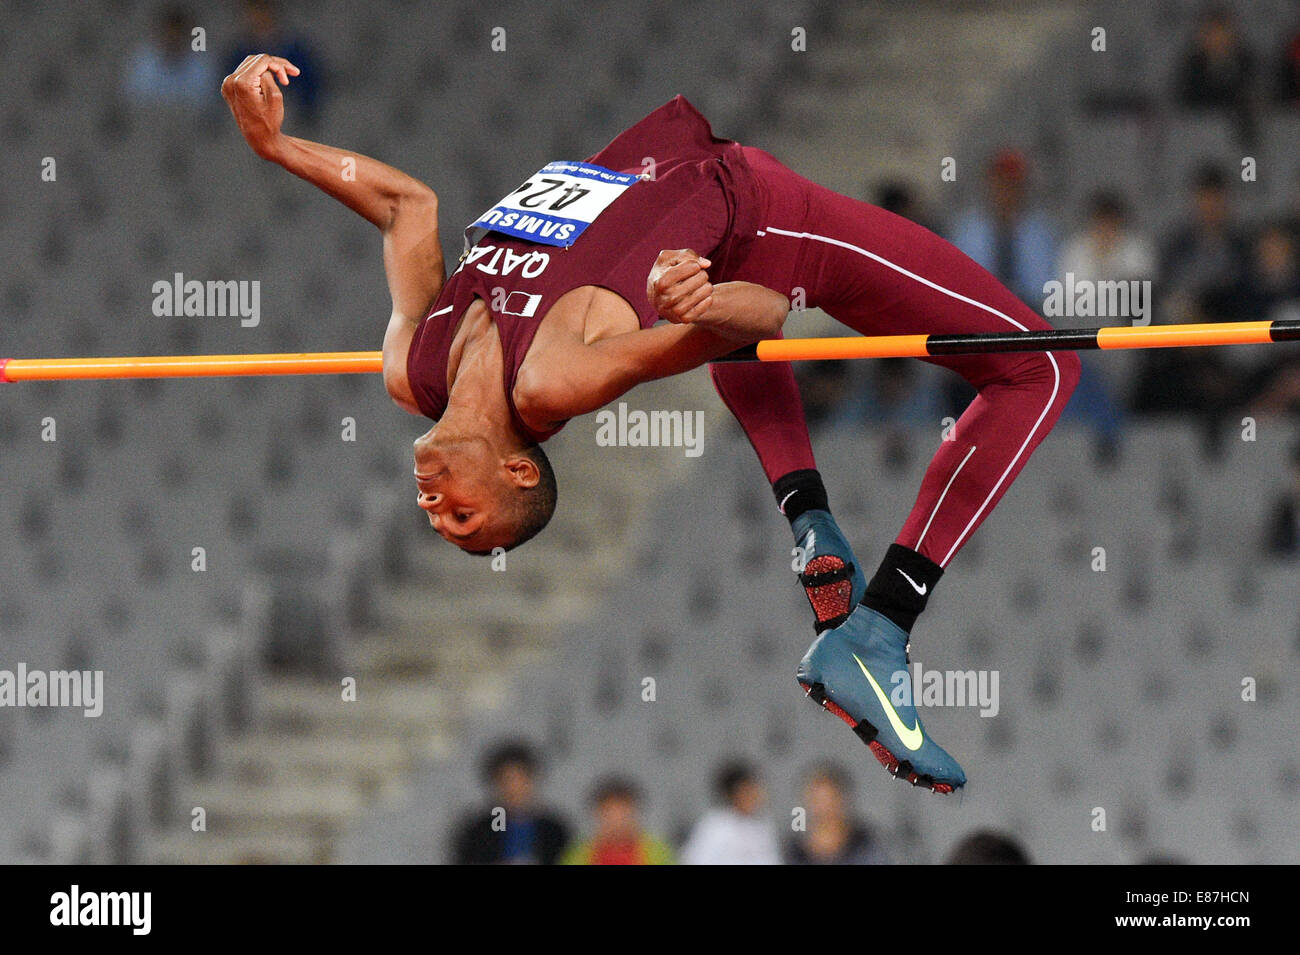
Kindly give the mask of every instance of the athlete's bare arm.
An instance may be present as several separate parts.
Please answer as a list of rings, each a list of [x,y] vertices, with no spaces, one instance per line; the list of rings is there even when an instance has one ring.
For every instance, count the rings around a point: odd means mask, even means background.
[[[247,143],[259,157],[278,164],[332,196],[376,226],[383,235],[384,264],[393,306],[383,345],[383,373],[386,389],[398,405],[413,413],[419,413],[406,376],[406,357],[414,330],[437,298],[446,276],[437,224],[437,196],[427,185],[394,168],[363,155],[285,135],[281,130],[285,107],[279,85],[286,85],[300,70],[284,58],[260,54],[249,56],[222,83],[222,93]]]
[[[706,260],[690,250],[662,251],[647,280],[647,295],[659,314],[673,324],[612,334],[592,333],[592,328],[618,327],[615,322],[604,322],[600,308],[631,311],[630,306],[604,290],[590,289],[591,302],[585,310],[563,309],[564,299],[558,302],[541,326],[517,378],[514,399],[519,412],[535,430],[547,430],[571,418],[597,409],[639,384],[692,370],[743,345],[779,334],[789,310],[789,299],[769,288],[746,282],[709,283]]]

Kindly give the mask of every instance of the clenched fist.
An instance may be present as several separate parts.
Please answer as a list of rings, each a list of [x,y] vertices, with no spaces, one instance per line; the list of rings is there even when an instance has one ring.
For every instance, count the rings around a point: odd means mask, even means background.
[[[255,54],[247,57],[222,83],[221,91],[245,139],[256,154],[265,159],[274,159],[283,140],[281,129],[284,116],[283,97],[276,80],[282,85],[288,85],[290,76],[299,76],[300,70],[286,59],[266,54]]]
[[[713,289],[707,270],[712,263],[691,250],[662,250],[648,275],[647,294],[650,302],[660,316],[673,323],[692,324],[705,315],[712,301]]]

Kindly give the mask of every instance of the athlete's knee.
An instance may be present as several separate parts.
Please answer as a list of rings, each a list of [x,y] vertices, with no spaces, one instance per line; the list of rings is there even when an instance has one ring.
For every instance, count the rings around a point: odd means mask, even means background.
[[[992,383],[1013,389],[1021,393],[1033,393],[1041,395],[1059,409],[1064,407],[1078,383],[1081,367],[1078,356],[1071,352],[1045,353],[1024,353],[1013,365],[1004,369]]]
[[[1058,367],[1060,378],[1058,402],[1062,405],[1071,397],[1080,380],[1082,365],[1076,352],[1058,352],[1051,354]]]

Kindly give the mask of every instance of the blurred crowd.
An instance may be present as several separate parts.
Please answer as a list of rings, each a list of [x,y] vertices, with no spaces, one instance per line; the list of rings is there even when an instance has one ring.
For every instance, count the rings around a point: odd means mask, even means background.
[[[203,21],[182,5],[161,6],[154,17],[153,30],[131,53],[126,64],[122,87],[135,105],[171,105],[200,110],[220,108],[218,91],[221,78],[235,69],[248,54],[265,52],[284,57],[302,70],[284,94],[292,104],[295,126],[309,130],[317,120],[324,85],[325,69],[306,34],[286,26],[273,0],[243,0],[239,5],[239,20],[234,39],[212,56],[208,54],[206,34],[195,36],[196,25]]]
[[[633,779],[617,776],[604,777],[592,787],[585,806],[586,820],[574,826],[572,812],[547,805],[539,793],[540,759],[533,746],[511,739],[488,750],[481,768],[488,799],[483,807],[464,816],[452,834],[450,862],[457,864],[531,864],[628,865],[651,864],[732,865],[816,864],[873,865],[906,861],[893,857],[887,842],[856,808],[851,777],[835,763],[810,766],[801,779],[801,804],[784,813],[769,812],[766,787],[760,772],[746,761],[728,761],[717,768],[713,782],[716,804],[672,839],[646,830],[642,817],[647,795]],[[1029,864],[1029,854],[1011,835],[980,829],[953,845],[946,860],[950,864]]]

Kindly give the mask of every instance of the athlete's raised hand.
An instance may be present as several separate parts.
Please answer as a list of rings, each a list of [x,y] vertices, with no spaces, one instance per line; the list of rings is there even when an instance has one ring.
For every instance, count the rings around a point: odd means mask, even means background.
[[[256,154],[265,159],[274,159],[283,139],[281,128],[284,116],[283,97],[276,80],[282,85],[288,85],[290,76],[299,76],[300,70],[285,58],[267,54],[255,54],[249,56],[229,75],[223,80],[221,91],[245,139]]]
[[[689,249],[661,251],[648,276],[647,293],[650,302],[660,316],[673,323],[690,324],[705,315],[712,301],[713,288],[707,270],[712,262]]]

